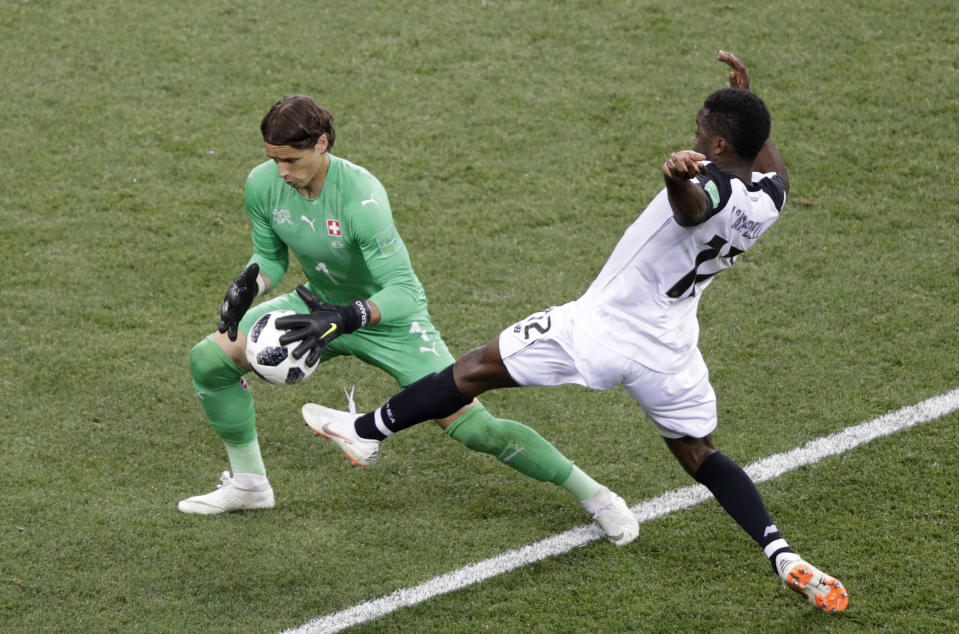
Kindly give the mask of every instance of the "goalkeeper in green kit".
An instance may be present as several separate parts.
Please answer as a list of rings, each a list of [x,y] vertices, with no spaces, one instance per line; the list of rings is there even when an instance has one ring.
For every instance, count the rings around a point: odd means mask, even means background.
[[[384,185],[363,168],[330,154],[335,138],[332,115],[305,96],[291,96],[276,102],[260,123],[268,159],[250,172],[245,189],[245,205],[252,224],[253,254],[243,272],[230,285],[221,308],[218,329],[194,346],[188,359],[195,389],[213,430],[223,439],[232,473],[225,471],[214,491],[179,501],[178,509],[185,513],[205,515],[273,507],[275,502],[257,440],[253,400],[243,376],[250,368],[245,358],[246,332],[259,317],[272,310],[287,309],[298,313],[278,320],[290,341],[301,340],[292,353],[312,365],[340,355],[352,355],[391,374],[402,388],[451,364],[454,360],[430,318],[425,292],[412,267],[407,249],[395,227]],[[494,417],[476,399],[438,424],[452,437],[471,449],[492,455],[530,478],[559,485],[576,497],[613,542],[621,546],[635,539],[640,527],[622,498],[596,482],[528,426]],[[308,280],[296,290],[253,306],[254,299],[279,284],[288,266],[290,251],[298,258]],[[302,411],[309,424],[309,410]]]

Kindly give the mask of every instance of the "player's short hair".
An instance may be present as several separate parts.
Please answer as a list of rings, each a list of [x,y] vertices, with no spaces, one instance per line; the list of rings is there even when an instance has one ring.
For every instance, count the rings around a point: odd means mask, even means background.
[[[702,124],[708,133],[723,136],[738,154],[748,160],[756,157],[769,137],[771,125],[771,117],[765,104],[758,96],[748,90],[736,88],[725,88],[714,92],[708,96],[703,106],[706,111]]]
[[[321,135],[326,134],[328,141],[328,147],[332,148],[335,138],[332,114],[315,103],[310,97],[302,95],[284,96],[273,105],[261,122],[261,131],[264,141],[270,145],[289,146],[298,149],[308,149],[315,146]]]

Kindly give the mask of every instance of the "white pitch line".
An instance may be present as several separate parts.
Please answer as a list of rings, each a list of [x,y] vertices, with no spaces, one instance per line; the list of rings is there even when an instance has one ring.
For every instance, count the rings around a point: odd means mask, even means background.
[[[310,621],[297,628],[287,630],[282,634],[329,634],[370,621],[405,607],[413,606],[433,598],[480,582],[552,556],[559,555],[604,537],[598,526],[591,524],[578,527],[557,535],[436,577],[430,580]],[[770,480],[803,466],[813,464],[829,456],[843,453],[870,441],[942,417],[959,409],[959,388],[822,438],[811,441],[802,447],[764,458],[744,468],[755,482]],[[712,497],[703,485],[693,485],[671,491],[658,497],[630,507],[641,523],[693,506]]]

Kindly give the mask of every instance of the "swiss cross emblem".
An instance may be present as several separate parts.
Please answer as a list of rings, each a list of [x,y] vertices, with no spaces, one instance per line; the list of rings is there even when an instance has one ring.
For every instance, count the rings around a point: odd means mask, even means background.
[[[334,236],[340,236],[342,235],[339,221],[331,219],[327,219],[327,226],[329,235]]]

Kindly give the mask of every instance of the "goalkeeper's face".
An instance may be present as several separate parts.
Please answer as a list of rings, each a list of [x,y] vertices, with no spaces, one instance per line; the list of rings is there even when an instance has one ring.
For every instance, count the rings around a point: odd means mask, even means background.
[[[266,154],[276,163],[279,175],[288,184],[298,189],[305,189],[317,176],[326,163],[325,153],[327,148],[325,136],[321,136],[320,140],[313,148],[299,149],[284,145],[279,146],[265,143]]]

